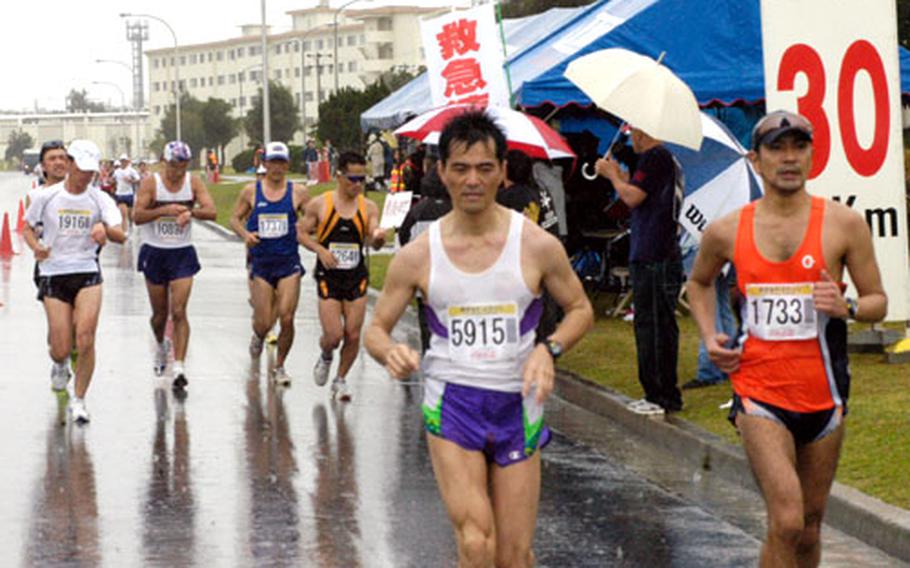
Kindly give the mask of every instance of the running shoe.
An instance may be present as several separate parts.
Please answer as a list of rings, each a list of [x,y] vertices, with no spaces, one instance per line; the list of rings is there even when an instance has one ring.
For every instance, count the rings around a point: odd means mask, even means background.
[[[263,348],[263,339],[254,333],[252,336],[249,347],[249,350],[251,357],[257,358],[261,355]]]
[[[52,391],[65,391],[68,383],[71,377],[71,371],[68,363],[59,363],[61,364],[54,363],[52,368],[51,375]]]
[[[182,369],[175,372],[175,377],[172,384],[172,390],[176,398],[181,399],[186,397],[188,382],[185,372]]]
[[[632,402],[627,405],[627,409],[637,414],[644,415],[663,415],[665,412],[664,408],[645,399],[641,399]]]
[[[273,371],[272,378],[275,383],[280,386],[290,386],[291,382],[291,377],[288,375],[283,366],[281,367],[276,367]]]
[[[328,380],[332,359],[326,360],[324,357],[320,356],[317,360],[314,370],[314,381],[317,386],[324,386]]]
[[[74,397],[69,402],[68,409],[72,422],[79,425],[86,424],[91,420],[85,406],[84,400],[80,398]]]
[[[169,339],[165,338],[158,346],[156,350],[154,368],[154,372],[156,376],[162,376],[167,366],[169,351],[170,353],[171,343]]]
[[[332,381],[332,393],[334,397],[343,402],[349,402],[352,397],[350,387],[344,379],[337,378]]]

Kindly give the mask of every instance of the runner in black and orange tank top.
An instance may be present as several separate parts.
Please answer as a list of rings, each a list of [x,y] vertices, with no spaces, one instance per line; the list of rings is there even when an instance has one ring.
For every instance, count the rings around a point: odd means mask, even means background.
[[[351,393],[345,378],[359,351],[360,333],[365,318],[368,273],[363,254],[365,245],[381,248],[386,238],[386,232],[379,228],[379,213],[377,205],[362,195],[366,173],[365,159],[357,153],[345,152],[339,156],[336,189],[311,200],[307,206],[299,230],[302,245],[317,254],[315,274],[319,298],[319,315],[323,333],[319,340],[322,354],[317,360],[314,370],[314,381],[321,387],[328,379],[335,348],[341,347],[340,361],[336,377],[332,384],[333,395],[344,401],[350,400]]]
[[[802,116],[780,110],[763,117],[753,130],[751,160],[764,181],[765,197],[707,226],[688,287],[691,309],[712,359],[722,371],[730,373],[735,394],[731,418],[741,435],[746,452],[768,510],[768,534],[761,553],[761,566],[813,566],[820,561],[820,531],[826,500],[833,480],[844,433],[843,424],[849,385],[846,349],[846,318],[879,322],[885,315],[887,305],[868,227],[860,215],[838,203],[810,196],[804,187],[812,161],[812,125]],[[745,300],[741,311],[742,329],[736,341],[714,330],[713,281],[725,262],[733,262],[738,276],[738,287]],[[841,280],[846,266],[856,287],[858,298],[844,298]]]

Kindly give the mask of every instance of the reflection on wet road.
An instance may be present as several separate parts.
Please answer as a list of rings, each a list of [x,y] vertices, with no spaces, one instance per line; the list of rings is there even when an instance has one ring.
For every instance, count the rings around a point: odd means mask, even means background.
[[[314,386],[310,372],[318,354],[318,326],[312,278],[304,278],[296,343],[285,366],[294,380],[290,389],[275,388],[267,378],[273,355],[268,349],[259,360],[251,360],[247,348],[251,328],[241,245],[201,225],[194,232],[203,269],[195,283],[188,310],[192,331],[188,358],[189,398],[175,402],[165,380],[152,375],[154,344],[148,325],[149,310],[142,278],[134,269],[138,243],[107,247],[103,254],[104,301],[97,341],[97,370],[87,400],[93,423],[82,429],[59,424],[60,402],[49,391],[44,314],[34,297],[29,254],[0,265],[0,331],[0,414],[5,420],[0,439],[0,557],[3,565],[416,567],[454,566],[456,555],[449,522],[433,481],[419,409],[420,385],[392,383],[382,369],[362,355],[350,373],[355,400],[344,406],[332,401],[328,389]],[[713,513],[685,490],[698,484],[675,477],[662,489],[635,473],[640,468],[673,477],[673,463],[630,469],[616,458],[635,460],[640,452],[619,431],[600,424],[567,406],[554,402],[551,418],[557,435],[544,453],[542,501],[535,549],[541,566],[744,566],[756,562],[761,525]],[[11,211],[21,178],[0,174],[0,210]],[[722,493],[751,511],[761,510],[757,496],[737,489]],[[858,546],[859,558],[876,560],[875,552]],[[633,448],[600,447],[602,438]],[[858,565],[853,557],[827,565]]]

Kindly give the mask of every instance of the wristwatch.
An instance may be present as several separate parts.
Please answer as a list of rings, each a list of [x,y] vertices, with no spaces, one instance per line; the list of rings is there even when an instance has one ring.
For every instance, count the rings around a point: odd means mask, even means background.
[[[845,303],[846,301],[848,314],[849,319],[856,320],[856,318],[858,307],[858,303],[856,299],[852,298],[845,298]]]
[[[563,348],[562,344],[557,341],[550,339],[548,339],[545,344],[548,352],[554,360],[558,359],[563,353]]]

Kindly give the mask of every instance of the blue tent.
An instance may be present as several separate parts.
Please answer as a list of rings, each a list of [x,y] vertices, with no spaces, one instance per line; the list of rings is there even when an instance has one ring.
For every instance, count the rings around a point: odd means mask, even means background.
[[[570,104],[587,105],[592,101],[563,76],[570,61],[591,52],[613,47],[621,47],[654,57],[666,52],[664,63],[691,87],[700,105],[720,104],[731,105],[739,102],[756,103],[764,100],[764,75],[759,0],[612,0],[593,4],[586,13],[522,54],[513,66],[546,64],[546,71],[520,86],[516,102],[527,108],[548,104],[560,107]],[[902,48],[900,54],[902,93],[910,95],[910,52]],[[573,52],[558,47],[572,45],[580,47]],[[634,17],[627,17],[629,12],[638,9]]]
[[[364,132],[374,128],[381,129],[390,129],[400,125],[410,118],[432,108],[432,100],[428,76],[424,73],[411,81],[366,111],[361,116],[361,127]],[[504,20],[503,25],[506,38],[507,52],[512,59],[551,34],[552,30],[560,28],[565,22],[575,20],[580,13],[587,11],[589,7],[579,8],[554,8],[539,14],[522,18]],[[523,81],[538,75],[543,67],[530,68],[527,73],[510,72],[513,89],[517,88]]]

